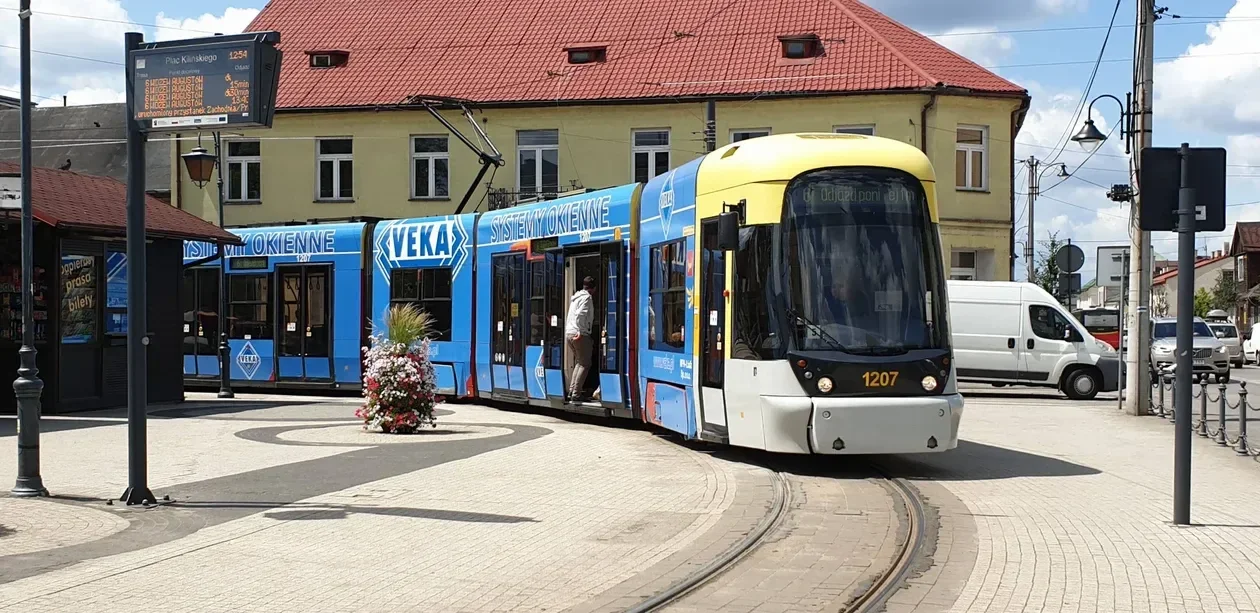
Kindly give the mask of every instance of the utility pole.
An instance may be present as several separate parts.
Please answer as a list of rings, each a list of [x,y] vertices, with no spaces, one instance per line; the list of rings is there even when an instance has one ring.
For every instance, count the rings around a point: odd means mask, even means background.
[[[1035,284],[1035,270],[1034,213],[1035,201],[1039,187],[1039,162],[1034,156],[1030,156],[1026,162],[1028,169],[1028,213],[1027,236],[1024,252],[1024,256],[1026,261],[1027,281]]]
[[[18,378],[13,383],[17,405],[18,476],[10,493],[19,497],[48,496],[42,481],[40,462],[40,430],[41,396],[44,385],[38,376],[35,345],[34,296],[36,285],[34,274],[33,173],[32,151],[31,82],[31,59],[30,0],[22,0],[19,7],[20,33],[20,112],[21,266],[22,342],[19,352]]]
[[[1131,207],[1130,234],[1132,240],[1129,273],[1129,310],[1127,314],[1133,344],[1126,358],[1126,387],[1129,391],[1126,401],[1126,412],[1133,415],[1144,415],[1149,412],[1151,380],[1150,375],[1150,292],[1152,257],[1150,233],[1140,230],[1140,193],[1133,200]],[[1137,0],[1138,45],[1137,67],[1135,134],[1137,138],[1132,162],[1133,174],[1131,185],[1139,186],[1141,151],[1152,145],[1152,131],[1155,0]]]

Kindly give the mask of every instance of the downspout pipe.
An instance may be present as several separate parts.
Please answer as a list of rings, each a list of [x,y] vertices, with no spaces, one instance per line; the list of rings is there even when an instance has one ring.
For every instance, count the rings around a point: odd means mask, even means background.
[[[1009,257],[1010,279],[1015,280],[1016,251],[1015,246],[1015,230],[1016,210],[1015,187],[1015,166],[1013,162],[1010,167],[1010,215],[1011,225],[1009,237]],[[1012,113],[1010,131],[1010,159],[1014,161],[1017,134],[1031,105],[1031,97],[1025,94],[1020,104]]]
[[[921,151],[927,154],[927,144],[928,126],[927,121],[928,113],[936,106],[938,93],[934,91],[928,95],[928,102],[921,108],[920,129],[920,136],[919,143]]]

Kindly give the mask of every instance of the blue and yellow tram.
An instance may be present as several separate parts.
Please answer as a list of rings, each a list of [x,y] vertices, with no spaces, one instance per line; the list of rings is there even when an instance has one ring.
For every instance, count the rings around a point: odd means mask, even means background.
[[[441,393],[642,420],[696,439],[785,453],[857,454],[935,452],[955,448],[963,406],[953,368],[933,169],[922,151],[884,138],[839,134],[785,134],[740,141],[642,182],[480,214],[361,223],[236,230],[246,245],[227,251],[232,377],[236,385],[355,387],[361,382],[360,349],[391,304],[415,302],[438,321],[433,353]],[[184,299],[188,305],[186,374],[191,382],[217,377],[215,326],[217,270],[205,246],[189,244]],[[587,276],[595,280],[588,377],[577,398],[566,393],[579,346],[564,342],[568,302]]]

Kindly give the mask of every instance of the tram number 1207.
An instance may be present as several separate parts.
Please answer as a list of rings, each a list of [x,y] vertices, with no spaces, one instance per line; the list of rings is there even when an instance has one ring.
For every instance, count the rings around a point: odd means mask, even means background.
[[[895,383],[899,374],[899,371],[868,371],[862,375],[866,387],[892,387]]]

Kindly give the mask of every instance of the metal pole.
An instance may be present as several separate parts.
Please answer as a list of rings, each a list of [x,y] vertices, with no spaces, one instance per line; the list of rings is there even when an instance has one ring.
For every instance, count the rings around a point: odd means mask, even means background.
[[[155,503],[155,499],[147,484],[147,442],[146,437],[147,399],[147,297],[146,293],[147,265],[146,250],[145,135],[133,119],[135,111],[135,84],[130,52],[140,47],[143,41],[142,34],[128,31],[125,35],[127,134],[127,219],[126,246],[129,271],[128,278],[128,315],[127,346],[128,368],[128,487],[119,499],[129,505]]]
[[[1149,412],[1151,383],[1150,374],[1150,310],[1151,276],[1153,261],[1150,232],[1140,229],[1140,193],[1133,199],[1130,232],[1132,238],[1132,253],[1129,270],[1130,280],[1129,311],[1131,333],[1136,351],[1131,351],[1128,360],[1127,386],[1130,391],[1127,406],[1129,414],[1144,415]],[[1136,86],[1137,113],[1134,133],[1137,142],[1134,149],[1132,186],[1139,186],[1141,150],[1152,145],[1152,130],[1155,0],[1137,0],[1138,17],[1139,56],[1136,60],[1139,71],[1139,80]]]
[[[1122,286],[1118,301],[1119,338],[1117,350],[1119,355],[1118,374],[1118,388],[1117,409],[1123,412],[1124,406],[1126,377],[1124,375],[1124,369],[1126,361],[1126,349],[1131,349],[1125,340],[1126,320],[1125,316],[1128,275],[1122,275]],[[1127,270],[1130,258],[1129,251],[1122,251],[1123,268]]]
[[[1178,525],[1190,524],[1191,440],[1191,418],[1193,355],[1195,227],[1195,189],[1191,187],[1190,150],[1186,142],[1181,147],[1181,175],[1178,201],[1179,205],[1178,231],[1179,241],[1177,336],[1176,355],[1175,442],[1174,501],[1173,521]]]
[[[19,351],[18,377],[13,384],[17,405],[18,470],[15,485],[10,492],[15,496],[28,497],[49,495],[42,481],[40,466],[40,432],[41,398],[44,383],[39,379],[34,342],[34,264],[33,185],[31,93],[31,59],[30,0],[22,0],[19,9],[20,33],[20,84],[21,106],[20,114],[21,212],[21,271],[22,345]]]
[[[1035,277],[1034,206],[1039,185],[1038,168],[1038,162],[1035,156],[1030,156],[1027,162],[1029,170],[1028,205],[1028,225],[1025,251],[1027,282],[1036,283]]]
[[[706,152],[713,152],[716,148],[716,100],[708,100],[706,106],[705,137]]]
[[[217,325],[220,343],[218,348],[219,354],[220,388],[217,397],[226,399],[235,397],[230,382],[230,352],[227,327],[229,318],[227,314],[228,304],[227,294],[225,245],[219,245],[219,299]],[[221,147],[221,132],[215,131],[214,136],[215,155],[217,170],[217,204],[220,229],[225,227],[224,198],[224,183],[223,179],[224,169]]]

